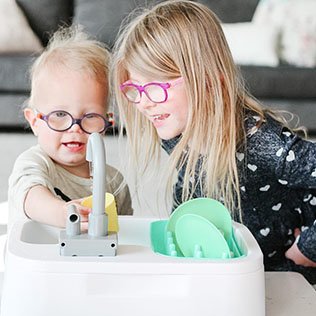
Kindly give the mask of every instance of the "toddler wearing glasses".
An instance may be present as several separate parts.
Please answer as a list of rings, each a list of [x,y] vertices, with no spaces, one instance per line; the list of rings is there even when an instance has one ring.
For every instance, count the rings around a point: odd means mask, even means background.
[[[100,43],[91,39],[77,27],[61,29],[54,34],[49,44],[33,65],[31,71],[31,93],[28,105],[24,110],[24,115],[37,139],[39,144],[27,150],[18,157],[9,180],[9,225],[15,220],[27,217],[40,222],[60,227],[65,227],[68,203],[75,204],[81,216],[82,226],[87,226],[88,215],[91,210],[81,205],[82,198],[92,194],[92,182],[89,171],[89,165],[86,159],[86,148],[89,135],[94,132],[103,133],[111,126],[111,117],[106,114],[108,97],[108,73],[109,51]],[[115,195],[118,213],[122,215],[129,215],[133,213],[129,191],[120,172],[107,164],[106,169],[107,192]]]
[[[161,145],[169,155],[167,193],[173,192],[174,206],[189,199],[199,197],[212,197],[224,203],[236,221],[242,221],[251,231],[263,251],[266,270],[288,270],[300,272],[312,283],[316,282],[316,144],[301,139],[276,112],[265,110],[245,89],[238,70],[234,63],[218,19],[206,6],[192,1],[165,1],[135,17],[122,31],[115,46],[112,73],[116,98],[129,140],[132,161],[138,166],[143,166],[144,170],[137,169],[140,175],[145,172],[149,161],[155,161]],[[173,182],[175,173],[177,181]]]

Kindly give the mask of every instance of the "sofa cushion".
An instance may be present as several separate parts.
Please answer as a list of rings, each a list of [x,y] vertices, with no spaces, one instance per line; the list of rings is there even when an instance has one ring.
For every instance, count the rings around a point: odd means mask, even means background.
[[[132,0],[134,1],[126,0],[115,1],[95,0],[74,0],[74,17],[73,22],[82,25],[87,32],[91,34],[99,40],[107,44],[108,48],[112,48],[117,34],[122,21],[133,9],[146,6],[150,3],[154,3],[163,2],[160,0],[153,1],[143,0]]]
[[[58,29],[58,26],[63,25],[69,25],[73,11],[73,0],[16,0],[17,3],[23,11],[30,25],[33,30],[41,40],[44,46],[48,41],[51,34]]]
[[[99,40],[104,42],[111,48],[113,45],[120,26],[123,20],[133,9],[150,5],[150,4],[162,2],[162,0],[136,0],[132,1],[128,0],[113,1],[97,0],[74,0],[74,17],[73,22],[84,26],[86,31],[95,36]],[[199,0],[201,1],[196,1],[204,4],[213,10],[223,22],[231,23],[234,22],[250,21],[252,17],[259,0],[236,0],[232,1],[212,0]]]
[[[289,0],[285,1],[275,0],[261,0],[253,16],[253,23],[260,24],[265,27],[269,25],[279,32],[279,57],[281,62],[290,64],[295,66],[306,67],[316,67],[316,21],[315,17],[316,7],[316,0]]]
[[[276,67],[248,66],[241,66],[241,71],[251,93],[258,98],[276,98],[301,99],[316,98],[315,80],[316,76],[316,68],[295,67],[287,65],[283,65]]]
[[[277,44],[278,33],[273,26],[257,24],[250,22],[241,22],[239,23],[222,23],[222,28],[229,46],[235,62],[240,65],[252,65],[277,66],[279,63],[277,52]]]
[[[293,2],[287,7],[286,16],[282,30],[281,43],[281,57],[282,61],[292,65],[304,67],[316,67],[316,20],[315,16],[316,12],[316,0],[300,0],[300,2],[297,1]]]
[[[24,104],[28,98],[28,94],[20,94],[13,93],[9,94],[0,94],[0,112],[4,114],[0,116],[0,130],[5,129],[3,130],[8,131],[8,128],[27,128],[27,123],[24,117],[22,109]]]
[[[0,89],[1,93],[15,92],[16,93],[23,93],[28,92],[30,88],[29,75],[29,69],[35,58],[29,55],[24,55],[14,54],[6,55],[0,54]]]
[[[227,23],[244,22],[251,21],[256,8],[260,0],[235,0],[231,1],[215,0],[199,0],[196,2],[202,3],[209,7],[220,19],[223,23]]]
[[[0,53],[30,52],[39,51],[43,48],[38,38],[31,29],[23,13],[14,1],[10,0],[1,0],[0,3]]]

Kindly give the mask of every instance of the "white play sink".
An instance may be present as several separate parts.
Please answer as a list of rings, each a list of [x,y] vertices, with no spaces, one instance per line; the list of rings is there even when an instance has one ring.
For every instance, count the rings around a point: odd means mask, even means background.
[[[91,315],[130,316],[208,315],[265,316],[265,294],[263,257],[257,242],[246,227],[237,223],[232,223],[236,240],[245,255],[239,258],[227,259],[202,260],[165,256],[152,251],[150,237],[150,223],[159,219],[121,216],[119,220],[120,229],[118,237],[117,255],[113,257],[68,257],[60,255],[58,240],[59,232],[56,228],[30,221],[22,221],[14,224],[8,238],[3,291],[1,306],[1,316],[19,316],[23,315],[42,316],[70,315],[83,316]]]

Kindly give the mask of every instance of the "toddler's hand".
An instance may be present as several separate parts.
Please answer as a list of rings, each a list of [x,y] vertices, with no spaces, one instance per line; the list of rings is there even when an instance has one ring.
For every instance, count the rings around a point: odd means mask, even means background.
[[[76,207],[77,211],[80,216],[81,223],[85,223],[88,222],[88,217],[91,211],[92,211],[91,209],[87,207],[82,205],[81,203],[83,199],[76,199],[78,200],[73,200],[66,203],[66,209],[69,204],[73,205]]]
[[[285,257],[293,261],[295,264],[304,266],[305,267],[316,267],[316,262],[312,261],[303,254],[301,252],[298,247],[296,242],[286,251],[285,256]],[[298,237],[300,233],[300,231],[299,229],[295,229],[295,234],[294,232],[295,237]]]

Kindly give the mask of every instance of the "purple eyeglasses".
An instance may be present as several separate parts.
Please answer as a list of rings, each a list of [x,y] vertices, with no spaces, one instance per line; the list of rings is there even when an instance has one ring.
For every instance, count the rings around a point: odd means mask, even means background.
[[[168,98],[168,94],[167,90],[171,87],[176,85],[182,82],[184,78],[180,77],[180,78],[170,81],[166,83],[154,82],[150,82],[144,85],[138,85],[131,82],[130,80],[120,85],[120,89],[124,95],[130,102],[135,103],[140,103],[142,96],[143,91],[149,100],[155,103],[162,103],[166,102]]]
[[[55,131],[59,132],[63,132],[70,129],[74,124],[78,124],[85,133],[90,134],[95,132],[100,133],[104,132],[106,129],[113,125],[113,113],[107,113],[106,118],[99,114],[95,113],[88,113],[77,119],[73,118],[71,114],[63,110],[59,110],[53,111],[45,115],[36,110],[35,109],[36,117],[46,122],[49,128]]]

